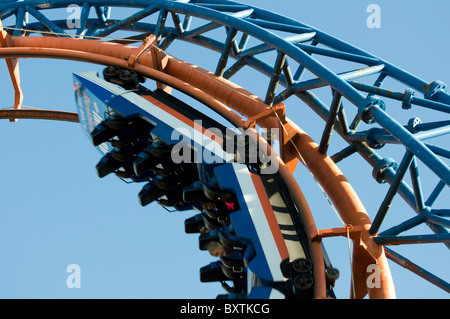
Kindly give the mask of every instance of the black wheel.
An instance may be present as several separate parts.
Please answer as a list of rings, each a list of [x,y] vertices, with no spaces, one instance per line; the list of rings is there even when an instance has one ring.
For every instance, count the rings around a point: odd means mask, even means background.
[[[125,128],[130,125],[130,121],[129,120],[125,118],[118,117],[116,118],[110,118],[105,121],[105,125],[114,130],[121,130]]]
[[[159,180],[156,182],[156,186],[163,190],[171,190],[180,185],[180,182],[175,179],[170,178],[166,178],[166,179]]]
[[[133,137],[127,137],[129,138],[112,139],[109,141],[113,147],[118,148],[122,148],[127,146],[133,139]]]
[[[175,166],[170,166],[166,168],[157,168],[157,167],[153,169],[154,173],[159,176],[164,177],[166,177],[174,175],[175,171]]]
[[[130,178],[134,176],[134,173],[129,171],[116,170],[115,174],[118,178],[122,178],[126,179]]]
[[[123,83],[124,88],[129,89],[135,87],[139,82],[136,72],[134,70],[130,70],[124,69],[126,70],[122,70],[119,75],[119,78]]]
[[[312,269],[312,264],[310,260],[302,258],[298,259],[297,259],[292,262],[292,268],[295,272],[300,274],[309,273]]]
[[[303,292],[312,288],[313,286],[313,278],[311,275],[307,274],[299,274],[301,275],[297,275],[293,280],[294,289],[296,290],[296,293],[301,292]]]
[[[156,157],[160,159],[168,159],[171,157],[171,153],[172,147],[169,145],[164,143],[160,143],[157,147],[151,149],[151,154]]]
[[[327,280],[334,282],[335,280],[339,278],[340,274],[339,270],[335,268],[330,268],[326,269],[326,274]]]
[[[117,66],[107,66],[103,71],[104,80],[109,81],[113,78],[118,77],[121,71],[121,68]]]
[[[132,160],[135,156],[132,152],[122,151],[112,152],[112,157],[116,160],[122,162],[124,162]]]

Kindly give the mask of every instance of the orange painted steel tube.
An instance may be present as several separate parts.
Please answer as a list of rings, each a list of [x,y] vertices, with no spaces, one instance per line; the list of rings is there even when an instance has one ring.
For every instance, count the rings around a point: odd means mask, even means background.
[[[36,110],[20,109],[18,110],[0,110],[0,118],[15,119],[35,119],[54,120],[72,122],[79,122],[78,114],[76,113],[60,111],[44,110]]]
[[[361,240],[372,257],[376,260],[376,264],[379,266],[382,284],[380,288],[368,288],[368,292],[371,299],[386,298],[395,298],[395,291],[388,263],[384,253],[383,247],[376,244],[373,240],[368,231],[370,227],[371,223],[370,219],[363,205],[355,192],[340,170],[334,163],[329,156],[318,153],[318,145],[303,131],[294,123],[288,119],[288,122],[298,134],[296,135],[295,142],[309,168],[327,193],[346,225],[358,226],[362,226]],[[363,272],[366,274],[367,269],[355,269],[355,272]],[[354,259],[364,257],[354,254]]]
[[[272,162],[278,162],[278,170],[290,193],[292,198],[300,213],[301,220],[304,222],[305,231],[309,234],[316,230],[316,226],[310,208],[304,195],[289,169],[264,138],[263,138],[252,128],[248,128],[247,131],[252,139],[258,142],[263,149],[267,149],[268,154]],[[326,293],[326,286],[325,267],[322,248],[320,242],[316,242],[310,241],[309,243],[313,267],[314,283],[314,298],[319,299],[327,298]]]
[[[14,103],[14,109],[20,109],[22,105],[23,99],[23,93],[20,84],[20,75],[19,66],[17,58],[7,58],[5,59],[7,66],[15,92]],[[0,47],[7,47],[12,45],[11,37],[3,28],[2,23],[0,18]],[[17,119],[13,118],[9,118],[11,122],[15,122]]]

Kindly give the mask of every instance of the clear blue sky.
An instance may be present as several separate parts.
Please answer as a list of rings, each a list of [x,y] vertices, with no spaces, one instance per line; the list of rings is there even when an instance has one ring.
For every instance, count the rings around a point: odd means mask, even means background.
[[[143,185],[127,185],[112,175],[100,180],[96,175],[95,167],[101,156],[92,147],[78,124],[35,120],[21,120],[14,124],[4,119],[0,124],[0,298],[213,298],[223,291],[218,283],[202,284],[199,280],[198,269],[215,259],[198,248],[197,236],[184,234],[184,220],[194,213],[168,213],[155,204],[144,207],[139,206],[137,195]],[[355,1],[324,1],[259,0],[255,1],[243,1],[290,17],[318,28],[399,66],[428,81],[440,80],[450,85],[449,48],[448,40],[450,3],[446,0],[418,1]],[[24,105],[47,109],[76,110],[72,86],[72,72],[101,70],[100,66],[64,61],[24,59],[20,61],[22,86],[25,96]],[[448,294],[394,264],[390,264],[399,298],[448,298]],[[367,180],[367,184],[357,190],[372,217],[388,187],[376,185],[371,178],[371,169],[358,160],[342,164],[344,173],[350,180]],[[314,182],[302,167],[295,174],[311,203],[319,228],[338,227],[342,226],[319,191],[313,190]],[[428,265],[432,260],[432,269],[445,278],[450,261],[448,249],[427,244],[425,248],[406,247],[401,249],[411,260]],[[347,243],[345,239],[330,240],[324,242],[335,266],[340,269],[342,276],[337,282],[336,292],[339,298],[348,298],[350,286]],[[0,108],[14,104],[11,86],[4,62],[0,62],[1,86]],[[81,269],[81,288],[69,289],[66,285],[66,266],[77,263]],[[371,29],[366,26],[367,5],[377,3],[381,9],[381,29]],[[266,87],[267,83],[256,83],[249,78],[246,88],[254,93]],[[307,130],[324,123],[316,117],[312,116],[303,127]],[[288,109],[293,119],[305,117],[296,104]],[[189,53],[192,63],[201,65],[203,57],[194,52]],[[182,45],[170,52],[176,56],[182,49]]]

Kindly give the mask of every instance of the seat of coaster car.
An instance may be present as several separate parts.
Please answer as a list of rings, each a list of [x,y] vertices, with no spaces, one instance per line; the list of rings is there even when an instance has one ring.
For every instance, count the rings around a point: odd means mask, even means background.
[[[191,202],[201,202],[205,197],[205,193],[204,195],[203,189],[199,181],[196,181],[191,184],[184,187],[183,192],[183,199],[186,203]]]
[[[232,251],[226,255],[228,256],[219,258],[222,260],[221,266],[227,268],[223,271],[237,273],[242,273],[245,269],[244,259],[244,254],[245,246],[241,243],[237,241],[233,241],[225,238],[227,237],[223,235],[223,232],[218,229],[215,229],[210,231],[199,236],[199,246],[200,250],[206,250],[206,247],[209,242],[214,241],[220,242]]]
[[[239,260],[243,262],[245,259],[248,263],[253,259],[256,254],[254,247],[251,241],[247,240],[243,240],[238,238],[233,234],[225,232],[221,229],[218,229],[217,232],[220,242],[231,249],[233,253],[226,256],[234,260]]]
[[[103,143],[113,140],[120,144],[118,141],[124,141],[124,145],[135,138],[143,135],[150,136],[150,132],[153,127],[151,124],[143,119],[138,115],[132,115],[127,117],[115,116],[111,116],[98,124],[90,134],[93,145],[98,146]]]
[[[180,175],[184,172],[193,170],[197,173],[196,165],[192,163],[183,163],[177,164],[173,162],[171,154],[174,145],[168,144],[160,140],[156,137],[153,137],[152,144],[143,150],[136,158],[134,166],[137,175],[144,173],[149,170],[154,170],[158,175],[163,176],[173,175],[174,173]]]
[[[190,234],[197,233],[201,233],[201,230],[205,228],[205,223],[202,216],[199,214],[197,214],[185,220],[184,224],[185,226],[185,233]]]
[[[245,251],[246,245],[240,241],[233,235],[230,236],[230,234],[227,235],[225,231],[218,229],[216,232],[221,243],[233,250],[241,251]]]
[[[229,268],[223,264],[222,260],[217,260],[219,261],[212,262],[208,265],[201,268],[200,271],[200,282],[211,282],[233,280],[233,281],[246,280],[247,272],[244,270],[240,272],[234,272],[233,269]]]
[[[242,256],[237,255],[236,258],[225,256],[227,257],[221,257],[220,259],[222,263],[223,267],[225,267],[230,270],[234,273],[241,273],[245,271],[245,264],[242,258]]]
[[[223,199],[227,199],[226,201],[222,200],[214,200],[209,197],[205,194],[205,189],[201,180],[202,176],[198,174],[198,180],[189,185],[185,186],[183,190],[183,199],[186,203],[190,202],[194,202],[202,204],[206,202],[212,202],[218,205],[218,209],[214,211],[205,211],[211,218],[218,219],[224,219],[228,217],[229,213],[233,212],[239,209],[239,206],[235,197],[235,195],[230,192],[221,193],[221,195],[218,194],[217,198]],[[201,206],[200,209],[204,209]]]
[[[203,229],[208,231],[222,227],[222,224],[215,220],[214,220],[203,214],[198,214],[185,220],[185,232],[188,233],[201,233]]]
[[[217,165],[211,164],[206,164],[200,163],[196,166],[198,166],[198,177],[204,193],[207,198],[214,201],[224,201],[228,199],[233,197],[232,193],[222,189],[219,187],[214,171],[214,167]]]
[[[159,198],[157,201],[157,202],[160,206],[165,207],[168,209],[174,209],[181,212],[182,211],[186,211],[191,210],[193,209],[192,205],[184,203],[184,202],[177,200],[173,199],[169,199]]]
[[[146,206],[152,202],[161,199],[167,200],[167,203],[172,202],[182,202],[182,198],[181,194],[182,188],[180,187],[175,187],[171,189],[166,189],[162,188],[153,180],[146,183],[140,192],[139,192],[138,196],[140,200],[142,206]]]
[[[205,227],[210,231],[213,230],[217,229],[223,226],[223,224],[222,222],[215,219],[210,218],[209,216],[203,213],[201,215],[203,219]]]
[[[225,274],[222,270],[221,263],[220,261],[214,261],[207,265],[200,268],[200,281],[203,282],[213,282],[230,280],[231,279],[227,276]]]
[[[215,229],[211,229],[209,232],[202,234],[200,234],[199,239],[199,249],[202,250],[207,250],[207,248],[206,247],[209,242],[214,241],[220,242],[219,236],[218,235]]]
[[[228,278],[232,280],[243,279],[247,278],[247,272],[245,268],[243,263],[242,262],[242,266],[233,267],[229,267],[225,265],[222,259],[222,257],[219,263],[218,263],[222,271],[225,275]]]

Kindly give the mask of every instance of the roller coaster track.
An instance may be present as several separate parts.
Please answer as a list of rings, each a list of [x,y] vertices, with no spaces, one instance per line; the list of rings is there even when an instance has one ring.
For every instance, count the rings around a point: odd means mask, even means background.
[[[435,145],[428,142],[432,139],[442,142],[449,132],[450,97],[443,82],[427,82],[383,60],[313,27],[266,10],[230,1],[132,1],[57,1],[6,1],[0,5],[0,18],[2,22],[0,56],[6,60],[15,91],[15,104],[13,108],[0,110],[0,117],[10,119],[37,118],[76,121],[76,114],[22,108],[23,93],[20,88],[19,59],[25,57],[66,59],[128,68],[156,81],[161,88],[170,87],[180,91],[205,104],[237,127],[253,129],[256,125],[267,129],[281,127],[280,146],[280,172],[299,206],[304,207],[304,216],[311,239],[315,279],[315,298],[325,297],[321,242],[324,237],[349,236],[353,241],[353,282],[352,297],[391,298],[395,295],[386,257],[400,264],[446,291],[450,291],[449,284],[387,247],[393,245],[435,243],[449,247],[449,208],[438,206],[450,183],[449,151],[446,145]],[[376,182],[389,184],[388,191],[371,221],[356,193],[336,164],[353,154],[372,166],[372,174]],[[293,175],[299,162],[304,164],[321,186],[340,215],[345,226],[326,230],[316,229],[314,214],[309,209]],[[301,128],[288,118],[289,113],[283,104],[295,98],[297,102],[312,109],[325,124],[319,141],[315,143]],[[208,71],[183,61],[183,56],[170,56],[170,49],[180,41],[198,46],[219,55],[214,68]],[[264,96],[259,98],[230,81],[249,69],[257,70],[268,83]],[[381,230],[393,199],[398,194],[415,214],[399,224]],[[69,28],[66,15],[54,18],[53,8],[65,9],[70,5],[79,5],[80,15],[76,28]],[[367,288],[367,267],[375,262],[381,268],[382,288]],[[408,113],[415,111],[415,115],[397,119],[387,111],[387,104],[394,105]],[[422,123],[418,116],[430,109],[440,114],[440,121]],[[333,146],[331,136],[335,132],[348,144],[332,154],[327,154]],[[351,64],[347,71],[338,73],[331,70],[335,61]],[[431,233],[403,234],[424,225],[428,226]],[[133,13],[114,17],[119,8],[132,8]],[[380,153],[392,147],[396,149],[386,156]],[[424,178],[429,178],[434,184],[420,182]],[[411,185],[404,179],[409,170]],[[323,96],[323,88],[328,88],[331,93]]]

